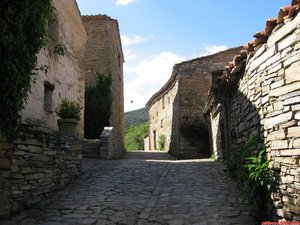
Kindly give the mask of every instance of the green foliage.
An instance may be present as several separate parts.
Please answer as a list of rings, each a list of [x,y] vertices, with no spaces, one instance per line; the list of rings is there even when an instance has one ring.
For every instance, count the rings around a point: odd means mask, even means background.
[[[260,138],[258,135],[251,138],[240,151],[232,152],[231,153],[229,159],[227,160],[227,164],[228,170],[231,176],[237,179],[239,183],[243,183],[247,181],[248,179],[248,171],[244,166],[247,158],[251,156],[252,149],[253,150],[254,150],[258,148],[258,144],[260,140]]]
[[[276,190],[277,185],[273,171],[269,167],[270,161],[265,161],[265,149],[262,149],[257,153],[253,155],[257,150],[261,141],[260,137],[257,135],[248,141],[244,147],[240,151],[231,153],[230,157],[227,161],[228,170],[230,175],[237,180],[238,186],[240,190],[242,199],[251,204],[253,213],[258,221],[267,220],[267,209],[266,205],[268,200],[268,192]]]
[[[257,156],[253,156],[246,159],[249,161],[245,166],[248,169],[249,173],[249,181],[254,184],[262,187],[266,187],[269,190],[274,190],[276,186],[276,182],[275,177],[274,177],[272,172],[269,167],[271,160],[265,161],[265,157],[266,151],[265,149],[262,149]]]
[[[130,126],[138,125],[142,123],[148,122],[149,113],[147,108],[142,108],[140,109],[128,112],[125,113],[125,127],[126,131]]]
[[[9,137],[13,137],[20,124],[20,113],[26,100],[31,87],[32,82],[35,78],[38,72],[37,65],[37,54],[45,44],[46,23],[48,18],[52,12],[51,0],[28,0],[16,1],[9,0],[5,1],[0,1],[0,56],[1,60],[0,67],[0,100],[1,104],[0,111],[0,131],[4,132]]]
[[[215,153],[212,153],[210,157],[212,160],[216,160],[216,156]]]
[[[55,111],[58,116],[63,119],[70,118],[79,120],[80,118],[80,112],[82,108],[79,103],[72,101],[66,100],[68,99],[63,99],[61,103],[62,104],[59,104]]]
[[[166,136],[163,134],[162,133],[159,137],[158,143],[159,145],[159,150],[165,150],[165,148]]]
[[[125,134],[125,146],[126,150],[130,151],[135,150],[143,150],[144,148],[144,137],[149,131],[149,125],[148,123],[144,123],[139,125],[129,127]]]
[[[84,131],[85,129],[85,138],[93,139],[97,139],[103,130],[105,126],[109,126],[109,121],[111,114],[111,107],[113,99],[111,90],[112,78],[110,74],[109,75],[101,74],[103,75],[97,74],[97,82],[95,86],[91,86],[86,88],[85,95],[85,112],[84,116],[85,124]]]

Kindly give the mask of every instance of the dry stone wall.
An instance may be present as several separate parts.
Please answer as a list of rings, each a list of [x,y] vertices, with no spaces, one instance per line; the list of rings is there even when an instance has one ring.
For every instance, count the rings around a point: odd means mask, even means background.
[[[86,139],[84,140],[83,149],[83,156],[87,158],[111,159],[119,159],[123,158],[124,154],[124,150],[122,146],[122,141],[121,136],[115,128],[111,127],[105,127],[99,138],[100,139]]]
[[[61,189],[73,180],[79,175],[81,170],[82,148],[82,142],[76,138],[65,136],[61,133],[50,129],[30,126],[31,127],[24,127],[22,133],[17,140],[12,143],[8,142],[5,137],[0,136],[0,182],[1,192],[0,217],[7,217],[10,213],[27,208],[33,208],[39,205],[41,201],[52,193]]]
[[[118,159],[123,158],[124,152],[121,142],[121,136],[115,128],[111,127],[105,127],[103,131],[100,136],[100,158],[105,159]]]
[[[62,100],[66,98],[71,101],[75,101],[84,107],[85,47],[87,35],[77,4],[75,0],[65,1],[57,0],[53,0],[54,13],[48,21],[47,40],[46,46],[41,50],[37,56],[38,60],[38,66],[47,66],[49,72],[39,71],[36,82],[34,82],[28,95],[27,101],[22,112],[22,131],[16,140],[12,142],[7,141],[5,137],[0,135],[0,195],[1,199],[0,208],[0,217],[10,216],[8,214],[27,208],[32,208],[39,204],[41,200],[50,194],[62,188],[72,181],[80,172],[81,168],[82,149],[82,145],[81,141],[74,137],[69,137],[58,131],[57,121],[58,117],[55,112],[55,109]],[[78,138],[83,137],[83,109],[79,123],[78,130]]]
[[[263,141],[263,145],[267,151],[267,156],[271,161],[272,168],[278,172],[279,190],[271,195],[273,202],[273,209],[272,213],[275,220],[287,220],[300,221],[300,117],[300,24],[300,13],[291,21],[287,21],[285,25],[277,27],[270,36],[265,44],[257,46],[257,50],[249,55],[246,63],[245,70],[240,80],[237,84],[233,84],[228,83],[226,88],[219,87],[223,101],[218,101],[220,95],[211,103],[210,115],[211,121],[213,149],[216,155],[221,158],[227,155],[226,145],[229,145],[227,150],[232,152],[241,150],[250,138],[257,134],[261,134]]]
[[[149,134],[150,144],[150,149],[158,149],[158,141],[161,134],[166,135],[166,148],[171,154],[180,159],[189,158],[197,158],[208,157],[209,145],[207,142],[208,134],[204,135],[192,136],[184,135],[181,127],[187,123],[192,127],[200,120],[203,118],[203,111],[211,84],[211,72],[217,68],[222,69],[234,56],[240,52],[241,47],[237,47],[210,55],[183,62],[175,65],[170,78],[166,84],[156,93],[151,97],[147,104],[149,108],[149,112],[150,130]],[[191,128],[191,131],[187,133],[194,133]]]

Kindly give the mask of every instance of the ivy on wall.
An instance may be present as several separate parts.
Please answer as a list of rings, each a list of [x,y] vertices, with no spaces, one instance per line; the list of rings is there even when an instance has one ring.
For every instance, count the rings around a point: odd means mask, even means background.
[[[85,109],[84,118],[85,124],[84,126],[85,138],[92,139],[98,139],[105,126],[109,126],[109,121],[111,114],[111,107],[113,98],[111,90],[112,78],[110,74],[109,75],[101,74],[97,74],[97,81],[96,85],[87,87],[85,93]]]
[[[20,113],[25,103],[32,84],[35,79],[39,69],[37,63],[37,54],[45,44],[45,37],[47,20],[52,12],[51,0],[23,0],[21,1],[11,0],[0,1],[0,56],[1,60],[0,67],[0,119],[0,131],[4,132],[8,137],[12,137],[15,133],[20,123]]]

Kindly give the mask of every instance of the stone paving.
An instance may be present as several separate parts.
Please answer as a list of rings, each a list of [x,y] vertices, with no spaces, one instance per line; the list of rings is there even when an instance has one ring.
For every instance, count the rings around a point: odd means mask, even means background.
[[[18,215],[9,221],[0,221],[4,225],[114,225],[187,225],[191,224],[198,225],[250,225],[254,223],[249,215],[249,208],[240,204],[239,194],[235,184],[224,170],[225,166],[220,163],[209,159],[201,160],[190,160],[178,161],[174,160],[166,153],[135,152],[137,153],[127,153],[124,160],[114,160],[110,161],[91,159],[83,159],[83,174],[73,183],[53,196],[38,209]]]

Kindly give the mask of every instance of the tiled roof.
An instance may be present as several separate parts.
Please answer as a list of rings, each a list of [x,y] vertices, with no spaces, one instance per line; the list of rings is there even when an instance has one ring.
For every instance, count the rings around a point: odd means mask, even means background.
[[[249,53],[259,48],[263,44],[267,42],[270,35],[274,29],[278,29],[283,26],[287,22],[295,17],[300,11],[300,0],[292,0],[291,5],[287,6],[284,6],[279,9],[278,16],[274,18],[267,19],[266,24],[264,30],[261,31],[253,35],[254,39],[250,41],[244,46],[245,50],[241,52],[241,54],[235,57],[232,62],[229,62],[229,65],[225,69],[226,73],[219,77],[217,81],[216,81],[218,85],[218,89],[222,89],[232,80],[236,80],[236,75],[244,69],[246,62],[247,57],[247,53]]]
[[[249,52],[253,51],[255,47],[267,42],[269,36],[274,29],[279,25],[283,25],[285,21],[286,20],[294,18],[299,12],[300,10],[300,0],[292,0],[291,5],[287,6],[284,6],[279,9],[278,16],[274,18],[271,18],[267,20],[266,21],[265,29],[253,35],[255,39],[250,41],[244,46],[247,51]]]

